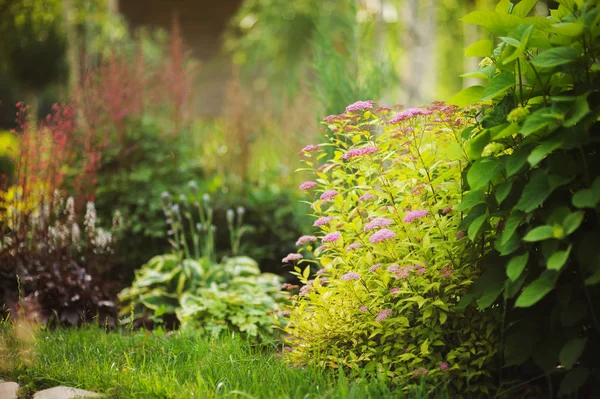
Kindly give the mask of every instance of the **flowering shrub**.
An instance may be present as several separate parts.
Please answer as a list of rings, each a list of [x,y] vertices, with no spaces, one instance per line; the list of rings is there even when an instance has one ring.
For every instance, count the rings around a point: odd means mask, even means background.
[[[482,314],[472,307],[459,311],[454,307],[479,273],[473,262],[477,251],[458,231],[461,215],[452,208],[461,201],[461,168],[464,157],[457,133],[465,127],[462,112],[438,102],[428,108],[407,110],[395,115],[389,108],[375,107],[373,102],[359,102],[348,107],[345,114],[325,118],[328,142],[319,147],[307,146],[300,154],[308,168],[314,171],[314,184],[307,182],[301,186],[312,198],[318,240],[299,238],[298,243],[305,254],[313,253],[321,269],[311,278],[311,267],[300,267],[306,261],[290,254],[284,261],[294,264],[295,273],[305,285],[294,299],[286,331],[293,349],[288,355],[290,360],[297,363],[313,361],[325,366],[336,367],[340,364],[358,374],[360,369],[373,374],[380,372],[408,389],[423,379],[429,384],[446,384],[455,391],[470,392],[471,397],[488,392],[491,374],[490,363],[496,353],[497,327],[493,312]],[[330,146],[334,155],[324,166],[318,166]]]

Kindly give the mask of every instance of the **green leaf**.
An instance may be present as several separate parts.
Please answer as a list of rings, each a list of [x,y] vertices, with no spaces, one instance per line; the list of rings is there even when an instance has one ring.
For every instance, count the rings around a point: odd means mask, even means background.
[[[482,100],[485,101],[490,100],[505,93],[506,91],[515,86],[515,76],[512,72],[503,71],[493,78],[485,89],[484,94]]]
[[[512,188],[513,182],[509,180],[502,183],[497,186],[496,187],[495,192],[495,196],[499,206],[502,203],[507,197],[510,193]]]
[[[476,190],[485,186],[501,171],[503,167],[501,163],[497,158],[487,157],[478,160],[472,165],[467,173],[467,180],[471,189],[472,190]]]
[[[513,234],[519,226],[523,218],[523,216],[520,211],[516,211],[510,215],[506,220],[504,228],[502,232],[502,238],[501,243],[505,243]]]
[[[517,16],[520,17],[526,17],[529,13],[534,7],[537,4],[538,0],[522,0],[517,4],[515,5],[512,11],[512,14]]]
[[[460,204],[456,208],[457,211],[463,211],[469,209],[478,204],[485,203],[485,192],[482,190],[474,190],[476,191],[471,191],[464,196]]]
[[[575,364],[583,352],[586,344],[587,339],[583,338],[576,338],[568,341],[564,346],[560,352],[559,356],[559,360],[562,366],[570,370]]]
[[[583,211],[578,211],[568,215],[565,219],[563,223],[563,227],[567,236],[572,233],[579,227],[582,222],[585,215]]]
[[[557,251],[550,256],[547,263],[547,268],[551,270],[560,271],[563,267],[567,260],[570,254],[572,246],[569,245],[568,249],[563,251]]]
[[[528,262],[529,254],[526,252],[525,254],[513,256],[508,263],[507,266],[506,272],[511,281],[516,281],[520,277]]]
[[[526,287],[520,295],[515,303],[515,307],[530,307],[537,303],[553,289],[555,284],[555,277],[556,273],[549,271],[544,271],[540,276]]]
[[[468,236],[471,241],[475,241],[474,240],[479,233],[484,223],[486,222],[487,218],[487,214],[484,214],[475,219],[470,225],[468,229]]]
[[[469,46],[465,50],[465,56],[472,57],[488,57],[492,55],[493,45],[492,41],[488,39],[483,39],[485,40],[480,40],[475,42]]]
[[[456,105],[460,107],[464,107],[475,103],[481,100],[484,94],[485,88],[482,86],[471,86],[462,90],[451,98],[448,102],[450,104]]]
[[[583,118],[587,115],[590,111],[589,105],[586,98],[583,96],[578,96],[573,105],[573,109],[569,118],[564,121],[563,125],[566,127],[570,127],[574,126]]]
[[[574,37],[578,36],[582,34],[584,29],[584,25],[580,23],[564,22],[566,23],[560,23],[552,25],[550,29],[550,32],[570,37]]]
[[[478,10],[470,13],[461,19],[466,23],[483,26],[489,30],[490,32],[500,36],[504,36],[517,27],[524,20],[517,16],[498,12],[489,10]]]
[[[509,177],[517,173],[527,162],[528,156],[530,152],[530,148],[526,146],[519,146],[506,160],[506,168],[507,176]]]
[[[539,226],[533,229],[526,234],[523,240],[529,242],[535,242],[545,240],[550,238],[554,238],[554,228],[551,226],[546,225],[542,226]]]
[[[552,152],[561,147],[563,143],[561,139],[556,138],[542,142],[538,147],[533,150],[527,159],[531,166],[535,166],[543,159]]]
[[[499,140],[499,139],[514,135],[514,134],[518,133],[519,129],[519,125],[516,123],[510,123],[509,125],[493,135],[491,140]]]
[[[535,67],[540,68],[551,68],[569,63],[574,61],[580,56],[580,52],[573,47],[569,46],[564,46],[562,47],[558,47],[547,50],[539,54],[532,59],[531,62]]]
[[[589,376],[589,372],[587,368],[583,368],[579,367],[572,370],[565,376],[561,383],[559,390],[559,396],[569,395],[578,391],[580,387],[584,385]]]
[[[548,177],[543,171],[537,170],[525,187],[521,197],[515,208],[528,213],[540,206],[544,200],[546,200],[552,191]]]
[[[595,194],[591,189],[584,189],[579,191],[573,196],[572,201],[573,205],[579,208],[595,208],[599,201],[600,201],[600,197]]]
[[[555,122],[561,118],[561,115],[556,113],[553,109],[549,108],[543,108],[534,112],[528,116],[519,132],[525,137],[542,129]]]

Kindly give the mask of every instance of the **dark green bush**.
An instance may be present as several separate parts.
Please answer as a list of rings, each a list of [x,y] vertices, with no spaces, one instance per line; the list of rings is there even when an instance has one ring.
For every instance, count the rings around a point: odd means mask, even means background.
[[[503,352],[507,375],[522,381],[545,376],[547,380],[545,397],[578,393],[582,398],[599,396],[600,292],[600,156],[600,77],[597,58],[600,53],[600,9],[595,1],[559,1],[558,9],[551,9],[551,17],[528,16],[537,1],[522,1],[515,5],[502,0],[495,11],[476,11],[463,18],[466,22],[483,26],[491,33],[490,38],[477,42],[467,49],[467,54],[485,57],[480,69],[472,74],[487,81],[487,85],[468,87],[451,100],[462,105],[484,101],[474,125],[463,132],[471,162],[465,170],[466,193],[459,209],[466,214],[462,226],[471,240],[481,246],[482,256],[480,262],[487,270],[474,285],[471,294],[463,298],[463,305],[475,300],[481,309],[501,307],[504,313]]]

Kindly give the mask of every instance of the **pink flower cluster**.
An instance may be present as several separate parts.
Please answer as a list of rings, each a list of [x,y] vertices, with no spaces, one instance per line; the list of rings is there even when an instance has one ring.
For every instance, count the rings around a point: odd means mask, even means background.
[[[351,104],[346,107],[346,112],[353,112],[365,110],[372,109],[375,102],[375,101],[371,100],[367,100],[369,101],[358,101],[352,104]]]
[[[382,217],[377,217],[363,227],[363,231],[368,231],[373,230],[377,228],[384,227],[391,225],[393,221],[390,219]]]
[[[301,190],[305,190],[304,191],[308,190],[317,186],[317,183],[311,181],[307,181],[303,183],[299,186],[300,191]]]
[[[322,268],[323,269],[319,269],[316,273],[318,276],[319,274],[319,276],[324,274],[325,272],[326,274],[326,269]]]
[[[308,294],[311,290],[313,286],[314,282],[314,280],[309,280],[306,285],[302,286],[300,289],[299,294],[300,296],[304,296]]]
[[[327,224],[328,224],[335,219],[332,217],[321,217],[315,221],[313,225],[315,226],[319,226]]]
[[[380,150],[379,148],[370,146],[372,147],[357,148],[351,149],[344,154],[341,158],[346,160],[352,158],[371,154],[376,152]]]
[[[292,261],[298,260],[303,258],[303,255],[298,253],[291,253],[286,256],[286,257],[282,259],[282,263],[288,263]]]
[[[381,311],[380,312],[376,318],[375,320],[376,322],[380,322],[384,320],[392,314],[392,310],[390,309],[385,309]]]
[[[366,312],[368,309],[367,307],[363,305],[364,306],[362,306],[358,309],[362,312]]]
[[[341,280],[346,281],[359,280],[361,277],[361,275],[355,272],[348,272],[340,277]]]
[[[394,124],[402,122],[413,118],[417,116],[424,115],[429,115],[433,113],[433,111],[429,110],[424,110],[416,108],[412,108],[404,110],[395,116],[390,120],[390,123]]]
[[[341,236],[339,232],[336,231],[328,234],[323,237],[322,242],[332,242],[337,241],[340,237]]]
[[[324,164],[317,169],[318,172],[322,172],[325,168],[332,166],[332,164],[324,163],[326,164]]]
[[[350,244],[346,249],[347,252],[349,252],[355,249],[362,247],[362,244],[360,243],[352,243],[354,244]]]
[[[320,199],[325,200],[330,200],[332,199],[339,194],[336,190],[326,190],[320,197]]]
[[[369,270],[370,272],[374,272],[380,268],[382,267],[381,263],[377,263],[379,264],[376,264],[370,267]]]
[[[296,245],[299,246],[306,244],[310,242],[314,242],[318,240],[317,239],[315,236],[311,236],[306,235],[302,236],[296,241]]]
[[[317,150],[321,147],[319,145],[315,145],[311,144],[306,146],[298,153],[300,155],[304,153],[312,152]]]
[[[403,220],[405,223],[409,223],[416,219],[418,219],[427,215],[429,211],[425,210],[414,210],[416,211],[411,211],[407,213],[407,214]]]
[[[367,193],[368,194],[365,194],[360,197],[359,198],[360,201],[365,201],[373,198],[375,197],[371,194]]]
[[[440,270],[440,274],[445,278],[449,278],[452,274],[453,271],[452,270],[450,267],[445,267]]]
[[[392,231],[384,228],[371,235],[369,238],[370,242],[374,244],[385,240],[393,238],[396,234]]]
[[[415,377],[424,376],[428,373],[428,370],[422,367],[421,367],[418,369],[414,370],[413,374]]]
[[[393,296],[397,294],[400,290],[400,288],[396,287],[397,288],[393,288],[390,290],[390,294]]]

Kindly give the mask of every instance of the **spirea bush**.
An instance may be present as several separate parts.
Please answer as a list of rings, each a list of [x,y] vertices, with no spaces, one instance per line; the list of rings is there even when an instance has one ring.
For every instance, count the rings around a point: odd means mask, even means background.
[[[497,325],[494,311],[482,314],[472,306],[460,311],[454,307],[479,274],[474,262],[477,254],[459,227],[462,215],[452,209],[461,199],[461,169],[464,164],[459,132],[465,128],[465,118],[457,108],[438,103],[424,109],[408,109],[398,113],[383,107],[375,108],[373,102],[358,102],[346,108],[346,113],[325,118],[327,144],[306,146],[300,153],[307,168],[314,171],[314,179],[299,186],[310,197],[315,219],[316,235],[301,237],[298,241],[300,251],[285,258],[283,263],[291,263],[303,284],[294,300],[286,331],[289,335],[289,359],[296,363],[314,362],[327,367],[344,367],[357,374],[363,370],[372,375],[382,374],[408,389],[424,380],[427,385],[447,385],[451,390],[470,393],[471,397],[488,392],[491,382],[491,363],[497,351]],[[311,270],[309,257],[314,257],[319,270],[313,274]]]

